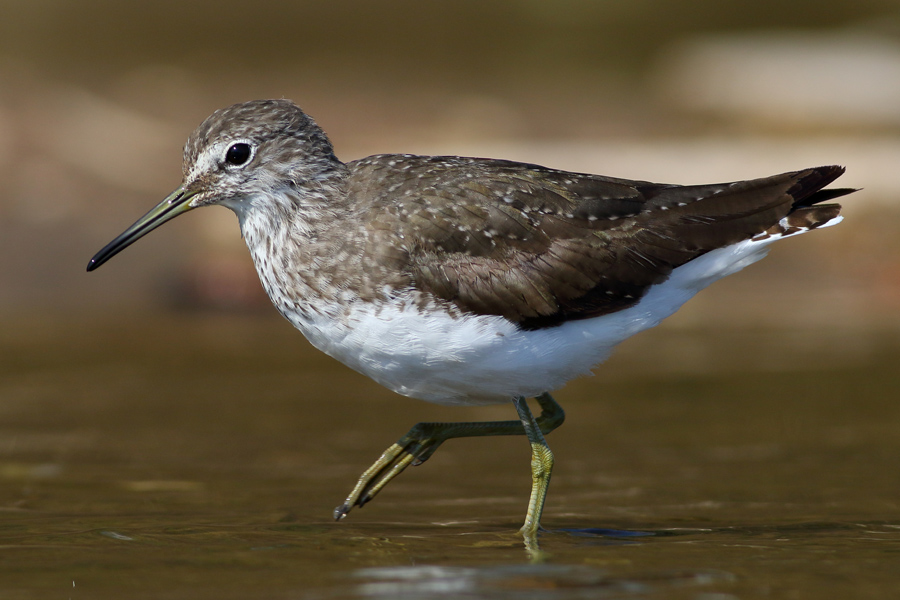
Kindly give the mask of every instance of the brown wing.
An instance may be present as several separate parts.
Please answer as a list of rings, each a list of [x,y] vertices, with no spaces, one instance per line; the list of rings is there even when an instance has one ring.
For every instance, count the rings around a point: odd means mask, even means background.
[[[766,232],[794,210],[804,211],[803,222],[815,226],[836,215],[839,207],[804,208],[804,202],[843,172],[841,167],[824,167],[729,184],[690,186],[675,186],[558,171],[521,163],[452,157],[381,156],[368,159],[357,166],[386,176],[367,179],[391,183],[379,192],[391,195],[392,222],[402,224],[393,234],[401,237],[402,256],[414,287],[474,313],[501,315],[530,329],[606,314],[635,304],[651,286],[666,279],[673,269],[704,253]],[[379,229],[377,217],[371,227]]]

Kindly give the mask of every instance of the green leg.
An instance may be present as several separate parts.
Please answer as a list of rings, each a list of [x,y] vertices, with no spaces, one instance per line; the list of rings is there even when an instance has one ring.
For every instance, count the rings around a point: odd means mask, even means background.
[[[445,440],[464,437],[512,435],[527,435],[532,443],[533,451],[532,467],[533,477],[537,477],[535,467],[535,439],[539,438],[539,442],[550,457],[550,464],[552,468],[552,455],[543,440],[542,434],[547,434],[561,425],[565,417],[564,411],[547,392],[535,398],[543,411],[536,419],[531,414],[523,397],[514,400],[521,421],[468,422],[454,423],[419,423],[412,427],[407,434],[386,450],[378,460],[362,474],[356,485],[343,504],[335,509],[334,516],[337,521],[346,516],[354,506],[362,506],[369,501],[391,480],[409,466],[420,464],[429,458]],[[536,500],[534,485],[526,526],[532,521],[535,536],[538,526],[544,497],[549,479],[549,468],[545,473],[542,496]],[[524,418],[522,407],[528,419]],[[528,536],[523,527],[523,534]]]
[[[530,551],[538,552],[537,534],[540,527],[540,521],[550,481],[554,459],[553,455],[544,438],[540,426],[531,413],[524,398],[518,398],[513,401],[532,449],[531,467],[532,471],[532,488],[525,521],[520,531],[524,537],[526,546]]]

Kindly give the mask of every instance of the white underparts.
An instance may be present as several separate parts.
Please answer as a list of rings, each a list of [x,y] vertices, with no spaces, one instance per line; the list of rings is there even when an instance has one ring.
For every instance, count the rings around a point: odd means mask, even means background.
[[[807,231],[803,230],[787,235],[774,234],[764,239],[748,240],[709,252],[674,270],[666,281],[652,287],[636,306],[596,318],[573,321],[557,326],[528,332],[499,316],[472,316],[454,317],[442,311],[423,311],[409,298],[397,298],[395,304],[356,302],[345,318],[293,315],[287,316],[316,347],[397,393],[441,404],[473,405],[506,402],[513,396],[532,397],[560,387],[573,378],[585,374],[606,358],[616,345],[635,334],[659,324],[704,287],[763,258],[772,242]],[[839,223],[839,216],[821,227]],[[324,308],[323,314],[339,312]]]

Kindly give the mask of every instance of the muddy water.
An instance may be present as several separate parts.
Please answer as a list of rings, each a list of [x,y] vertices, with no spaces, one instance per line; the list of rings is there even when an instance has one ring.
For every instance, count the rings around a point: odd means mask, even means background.
[[[896,371],[900,345],[888,334],[867,334],[865,344],[813,338],[799,355],[780,332],[699,332],[659,330],[634,341],[596,377],[577,381],[557,394],[569,418],[548,440],[558,459],[544,518],[546,562],[530,564],[515,533],[523,517],[529,486],[529,448],[522,437],[450,441],[426,463],[403,474],[369,505],[336,524],[330,517],[360,472],[415,421],[513,418],[512,407],[444,409],[395,396],[315,352],[278,319],[182,315],[84,320],[7,319],[0,341],[0,598],[695,598],[883,598],[900,596],[900,378]],[[693,363],[671,351],[706,357]]]

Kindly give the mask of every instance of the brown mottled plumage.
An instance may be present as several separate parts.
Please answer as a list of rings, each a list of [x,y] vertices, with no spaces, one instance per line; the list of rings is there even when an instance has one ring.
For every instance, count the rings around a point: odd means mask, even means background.
[[[838,205],[807,207],[819,200],[813,195],[844,172],[841,167],[824,167],[737,183],[691,186],[668,185],[568,172],[502,160],[443,157],[380,155],[348,163],[346,202],[355,207],[367,228],[377,230],[387,224],[390,232],[378,239],[378,246],[392,245],[391,271],[409,275],[405,283],[469,312],[502,316],[529,329],[607,314],[636,304],[649,287],[664,280],[672,270],[706,252],[762,234],[790,215],[810,229],[839,215]]]

